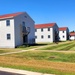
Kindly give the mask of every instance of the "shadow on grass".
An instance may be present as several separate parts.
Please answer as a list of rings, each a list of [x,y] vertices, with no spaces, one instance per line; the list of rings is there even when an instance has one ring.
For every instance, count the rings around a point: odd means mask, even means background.
[[[39,44],[35,43],[37,44],[31,44],[28,46],[40,46],[49,45],[47,44]]]
[[[19,46],[15,47],[18,48],[26,48],[31,47],[35,47],[38,46],[36,47],[40,46],[49,45],[47,44],[39,44],[35,43],[37,44],[26,44]]]

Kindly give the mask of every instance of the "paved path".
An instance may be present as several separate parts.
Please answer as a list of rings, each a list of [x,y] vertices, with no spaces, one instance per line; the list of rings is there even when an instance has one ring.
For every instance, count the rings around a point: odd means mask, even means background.
[[[23,75],[21,74],[13,73],[2,71],[0,71],[0,75]]]
[[[0,69],[1,73],[7,73],[4,75],[8,74],[9,75],[56,75],[54,74],[46,74],[35,72],[28,71],[15,69],[6,68],[0,67]],[[1,75],[3,74],[0,74]]]

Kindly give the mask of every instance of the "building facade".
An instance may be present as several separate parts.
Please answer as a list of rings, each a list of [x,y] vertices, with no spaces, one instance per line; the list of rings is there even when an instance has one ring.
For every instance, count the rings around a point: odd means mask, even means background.
[[[43,42],[44,43],[48,42],[51,43],[57,41],[58,41],[58,36],[59,32],[58,34],[59,30],[58,32],[58,27],[56,23],[49,23],[45,24],[36,24],[35,27],[35,42],[38,43]]]
[[[35,36],[34,30],[35,32],[34,26],[34,22],[32,18],[25,12],[19,12],[17,13],[9,14],[1,15],[0,18],[0,48],[15,48],[17,46],[21,45],[25,43],[31,44],[35,42],[34,40]]]
[[[75,32],[70,32],[70,40],[75,40]]]
[[[69,31],[68,27],[60,27],[59,30],[59,41],[65,41],[69,40]]]

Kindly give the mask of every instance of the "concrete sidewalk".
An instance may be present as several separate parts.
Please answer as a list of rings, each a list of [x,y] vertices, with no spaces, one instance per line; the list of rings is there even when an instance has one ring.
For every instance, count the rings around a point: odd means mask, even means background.
[[[28,71],[15,69],[6,68],[0,67],[0,71],[2,71],[14,73],[25,75],[56,75],[54,74],[46,74],[35,72]]]

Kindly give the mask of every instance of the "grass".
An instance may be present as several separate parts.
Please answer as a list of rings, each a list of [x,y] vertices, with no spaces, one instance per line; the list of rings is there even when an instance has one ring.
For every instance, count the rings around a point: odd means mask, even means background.
[[[39,72],[51,74],[62,75],[75,75],[75,73],[73,72],[69,72],[60,70],[49,68],[42,68],[29,66],[19,66],[11,65],[13,66],[9,65],[4,65],[2,66],[12,68],[25,70],[36,72],[34,71]]]
[[[61,43],[56,44],[55,46],[55,44],[52,46],[50,46],[38,49],[39,50],[62,50],[60,51],[65,50],[71,50],[73,48],[73,50],[75,50],[74,48],[72,47],[74,47],[75,43],[74,41],[70,41],[72,42],[63,43],[59,44]]]
[[[26,52],[15,54],[8,55],[2,56],[0,56],[0,66],[13,68],[26,70],[39,72],[46,73],[50,73],[58,75],[75,75],[75,53],[67,53],[69,54],[65,53],[52,52],[48,52],[44,51],[43,52],[39,51],[29,51],[31,52]]]
[[[28,49],[28,50],[30,49],[37,48],[39,49],[38,50],[32,51],[31,50],[27,52],[20,53],[7,55],[1,56],[0,57],[0,66],[3,67],[7,67],[11,68],[20,69],[39,72],[46,73],[54,74],[59,75],[75,75],[75,51],[74,53],[75,48],[74,45],[75,47],[75,42],[73,41],[69,41],[67,42],[63,42],[56,44],[52,44],[54,43],[50,44],[49,43],[47,44],[37,44],[33,46],[25,47],[20,47],[13,50],[17,50],[15,51],[19,50],[23,50],[21,49],[25,50]],[[7,51],[10,52],[10,50],[12,51],[13,49],[8,49],[5,51],[9,50]],[[40,47],[42,46],[43,48],[38,48]],[[1,48],[0,50],[2,50]],[[5,50],[4,48],[3,50]]]
[[[50,43],[46,44],[48,43],[43,43],[41,44],[37,44],[25,46],[25,45],[20,46],[14,49],[12,48],[0,48],[0,55],[2,53],[15,52],[16,51],[27,50],[35,48],[42,46],[47,45],[49,44],[50,46]],[[52,44],[52,43],[51,42],[51,44]]]
[[[26,45],[28,46],[23,45],[16,48],[17,49],[22,49],[26,50],[36,48],[41,46],[50,45],[54,43],[38,43],[40,44],[37,43],[33,45]]]
[[[70,44],[66,46],[65,46],[59,50],[69,50],[75,46],[75,43],[71,44]]]
[[[29,51],[31,52],[27,52],[15,54],[8,55],[8,57],[11,56],[9,57],[19,58],[31,60],[44,60],[58,62],[68,62],[75,63],[75,53],[62,53],[58,52],[60,53],[56,52],[50,52],[42,51],[44,52],[36,51]]]
[[[17,51],[18,50],[12,49],[0,49],[0,54],[5,53]]]

